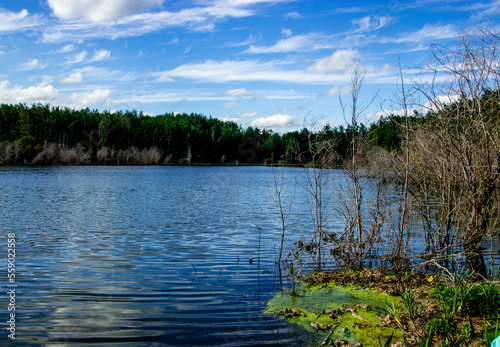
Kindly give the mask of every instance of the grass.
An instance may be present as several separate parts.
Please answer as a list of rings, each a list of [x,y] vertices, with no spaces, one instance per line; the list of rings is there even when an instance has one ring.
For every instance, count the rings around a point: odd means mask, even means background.
[[[451,281],[436,278],[432,276],[428,279],[433,288],[432,292],[440,308],[439,315],[423,317],[420,323],[425,322],[425,328],[419,334],[418,342],[420,346],[476,346],[483,345],[490,346],[492,341],[500,335],[498,320],[500,316],[500,288],[498,284],[486,281],[482,283],[474,282],[472,277],[465,272],[455,273]],[[414,308],[417,304],[411,290],[408,286],[408,274],[404,277],[400,276],[399,279],[403,289],[401,296],[411,322],[417,326],[419,316],[425,316],[424,311],[420,312]],[[487,322],[495,320],[495,327]],[[480,321],[484,322],[481,328]]]
[[[490,346],[493,342],[500,334],[498,323],[498,319],[496,320],[495,327],[494,329],[488,327],[486,319],[484,321],[484,331],[483,336],[486,346]]]

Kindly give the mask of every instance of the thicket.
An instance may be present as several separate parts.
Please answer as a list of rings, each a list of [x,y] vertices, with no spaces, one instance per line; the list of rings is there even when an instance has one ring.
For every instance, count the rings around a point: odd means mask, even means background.
[[[319,270],[331,259],[337,268],[360,270],[375,267],[404,270],[412,268],[443,272],[449,275],[452,264],[457,263],[476,278],[498,277],[500,273],[497,239],[500,232],[500,61],[498,53],[500,36],[486,28],[475,28],[460,37],[456,47],[432,46],[433,59],[423,71],[424,81],[405,83],[403,70],[394,103],[399,106],[401,116],[384,117],[364,132],[356,129],[369,104],[359,99],[365,71],[360,65],[353,69],[350,93],[346,104],[340,99],[344,118],[349,125],[346,130],[348,142],[343,153],[337,152],[327,138],[310,136],[307,149],[314,160],[305,163],[305,183],[314,231],[303,236],[295,245],[296,257],[309,254]],[[328,168],[338,160],[342,161],[343,174],[329,176]],[[426,115],[411,114],[413,109],[427,107]],[[327,187],[333,187],[334,195],[329,193]]]
[[[326,138],[310,136],[307,147],[313,161],[304,162],[305,168],[297,186],[305,188],[312,226],[311,230],[303,232],[281,264],[287,266],[292,276],[292,295],[300,295],[294,285],[302,270],[301,264],[313,264],[315,272],[310,283],[319,284],[313,278],[337,278],[340,285],[351,284],[365,288],[373,280],[381,291],[389,289],[381,275],[395,275],[399,284],[396,291],[403,303],[403,309],[387,304],[384,324],[404,331],[403,340],[394,344],[400,346],[489,346],[500,334],[499,324],[500,318],[500,260],[498,242],[500,235],[500,54],[500,35],[486,27],[476,27],[461,35],[455,47],[431,46],[432,59],[422,71],[422,79],[408,83],[400,66],[400,80],[392,104],[401,116],[384,117],[365,132],[355,130],[375,96],[366,103],[360,97],[366,70],[358,64],[353,68],[349,95],[339,99],[347,125],[349,142],[342,154],[333,150],[333,144]],[[279,209],[281,222],[280,253],[288,230],[295,227],[289,212],[296,200],[284,197],[281,177],[274,172],[276,190],[271,192]],[[344,345],[348,343],[331,338],[338,324],[332,319],[332,326],[325,325],[315,329],[330,329],[322,345]],[[342,171],[326,170],[340,159]],[[425,115],[411,114],[413,109],[426,109]],[[354,274],[354,282],[345,281],[348,274]],[[323,311],[316,316],[328,315],[332,318],[332,312]],[[384,343],[390,347],[393,335]],[[332,275],[323,270],[336,270]]]

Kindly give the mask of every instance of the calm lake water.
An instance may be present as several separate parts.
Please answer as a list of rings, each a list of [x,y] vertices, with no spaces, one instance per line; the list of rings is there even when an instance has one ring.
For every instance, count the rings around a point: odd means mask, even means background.
[[[272,171],[269,167],[0,167],[0,217],[2,221],[3,255],[1,311],[3,326],[0,336],[0,345],[79,345],[83,346],[230,345],[304,345],[309,336],[303,331],[280,318],[264,314],[267,302],[280,288],[274,263],[281,231],[278,210],[268,191],[274,187]],[[10,286],[7,278],[8,236],[15,232],[15,263],[15,342],[8,339],[7,322]],[[295,177],[300,169],[288,168],[285,173],[293,191]],[[302,229],[307,227],[307,205],[303,210],[293,211],[298,216],[303,215]],[[302,228],[292,228],[287,239],[296,241]],[[302,191],[297,189],[295,200],[307,204]],[[261,226],[260,261],[258,252],[259,232],[255,225]]]

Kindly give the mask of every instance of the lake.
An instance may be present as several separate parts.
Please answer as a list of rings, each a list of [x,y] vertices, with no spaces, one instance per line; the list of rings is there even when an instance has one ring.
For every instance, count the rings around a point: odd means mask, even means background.
[[[269,192],[274,188],[272,168],[268,167],[0,167],[1,186],[0,215],[2,221],[4,270],[2,285],[2,322],[8,321],[11,313],[15,312],[15,340],[8,339],[9,329],[2,329],[1,344],[23,345],[128,346],[193,345],[235,346],[252,345],[304,345],[310,336],[299,328],[289,324],[281,318],[264,314],[267,302],[280,288],[275,263],[281,232],[278,210]],[[307,204],[303,189],[296,188],[293,219],[300,219],[300,227],[290,227],[284,254],[300,234],[309,228]],[[10,283],[7,278],[8,250],[15,242],[15,259],[8,260],[15,265],[15,277]],[[295,178],[302,169],[286,168],[285,173],[291,195],[293,191]],[[13,297],[7,293],[13,289],[15,311],[7,311]],[[261,231],[259,252],[259,226]]]

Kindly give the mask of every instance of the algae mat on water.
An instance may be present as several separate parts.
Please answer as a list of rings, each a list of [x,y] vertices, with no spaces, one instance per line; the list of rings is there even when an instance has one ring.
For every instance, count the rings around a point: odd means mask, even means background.
[[[382,324],[382,318],[388,314],[383,310],[389,305],[394,305],[397,309],[402,305],[399,297],[364,289],[349,287],[341,287],[330,284],[311,286],[301,283],[296,296],[290,296],[290,290],[286,289],[276,295],[269,301],[266,313],[285,317],[288,322],[299,325],[311,332],[318,332],[318,343],[324,340],[329,333],[332,341],[340,339],[353,344],[361,342],[363,346],[379,346],[379,340],[383,346],[393,333],[392,342],[403,341],[403,331]]]

